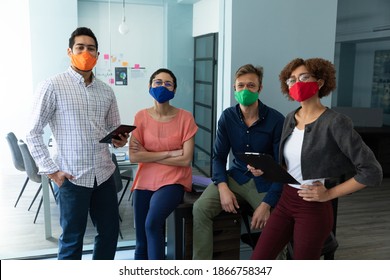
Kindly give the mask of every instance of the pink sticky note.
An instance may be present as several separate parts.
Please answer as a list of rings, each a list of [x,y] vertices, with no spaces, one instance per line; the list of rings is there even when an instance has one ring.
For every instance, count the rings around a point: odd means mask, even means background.
[[[140,68],[140,64],[134,64],[134,69],[139,69]]]
[[[109,54],[104,54],[104,60],[109,60]]]
[[[114,84],[114,78],[110,78],[109,80],[109,84]]]

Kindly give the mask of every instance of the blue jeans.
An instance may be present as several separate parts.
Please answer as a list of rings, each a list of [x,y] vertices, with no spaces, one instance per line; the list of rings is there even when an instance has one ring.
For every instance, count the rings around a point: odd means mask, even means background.
[[[182,185],[175,184],[164,186],[156,191],[140,190],[135,190],[133,196],[134,212],[136,231],[136,246],[134,256],[135,260],[161,260],[165,259],[165,220],[182,201],[184,193],[184,189]]]
[[[58,197],[58,201],[60,212],[60,224],[62,228],[62,233],[59,239],[59,245],[58,260],[66,259],[80,260],[82,257],[83,240],[87,224],[88,212],[97,231],[94,244],[93,259],[106,260],[110,260],[114,259],[116,250],[119,231],[119,216],[117,195],[114,178],[112,175],[107,181],[98,186],[95,180],[94,188],[89,188],[76,185],[67,180],[64,183],[59,189]]]

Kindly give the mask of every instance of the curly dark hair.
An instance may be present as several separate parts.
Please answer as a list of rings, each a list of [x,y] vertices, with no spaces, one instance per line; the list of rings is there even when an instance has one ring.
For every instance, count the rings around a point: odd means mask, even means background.
[[[279,74],[279,78],[281,85],[281,89],[282,93],[286,95],[290,100],[294,100],[289,96],[289,88],[285,81],[290,77],[292,72],[298,67],[303,65],[307,68],[308,72],[312,74],[315,78],[320,79],[324,81],[324,85],[320,88],[319,93],[319,98],[329,95],[336,87],[336,73],[334,65],[330,61],[320,58],[312,58],[305,60],[301,58],[296,58],[288,63]]]

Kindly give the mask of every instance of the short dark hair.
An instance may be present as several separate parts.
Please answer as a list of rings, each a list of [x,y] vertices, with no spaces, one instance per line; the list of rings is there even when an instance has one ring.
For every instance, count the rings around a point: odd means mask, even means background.
[[[90,28],[84,27],[78,27],[77,29],[73,31],[70,38],[69,39],[69,48],[73,48],[73,47],[75,43],[75,37],[84,35],[87,36],[88,36],[94,39],[96,48],[98,51],[98,42],[96,37]]]
[[[257,75],[259,80],[259,84],[262,85],[263,73],[263,67],[259,66],[255,66],[251,64],[247,64],[242,66],[236,71],[235,76],[235,80],[241,76],[247,74],[253,74]]]
[[[301,58],[296,58],[291,61],[284,67],[279,76],[281,87],[282,93],[286,95],[290,100],[294,100],[289,96],[289,88],[285,81],[290,77],[292,72],[297,68],[302,65],[306,67],[310,74],[312,74],[315,78],[324,80],[324,85],[320,89],[318,94],[319,98],[329,95],[336,87],[336,73],[334,65],[330,61],[320,58],[312,58],[305,60]]]
[[[166,73],[170,75],[172,77],[174,85],[174,91],[177,87],[177,81],[176,77],[172,71],[168,69],[164,68],[161,68],[157,70],[151,75],[149,82],[149,86],[152,86],[153,80],[159,73]]]

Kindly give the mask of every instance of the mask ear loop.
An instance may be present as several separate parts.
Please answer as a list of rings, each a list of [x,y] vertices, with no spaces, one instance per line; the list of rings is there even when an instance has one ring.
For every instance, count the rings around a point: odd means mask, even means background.
[[[325,83],[323,79],[318,79],[317,82],[319,89],[320,90]]]

